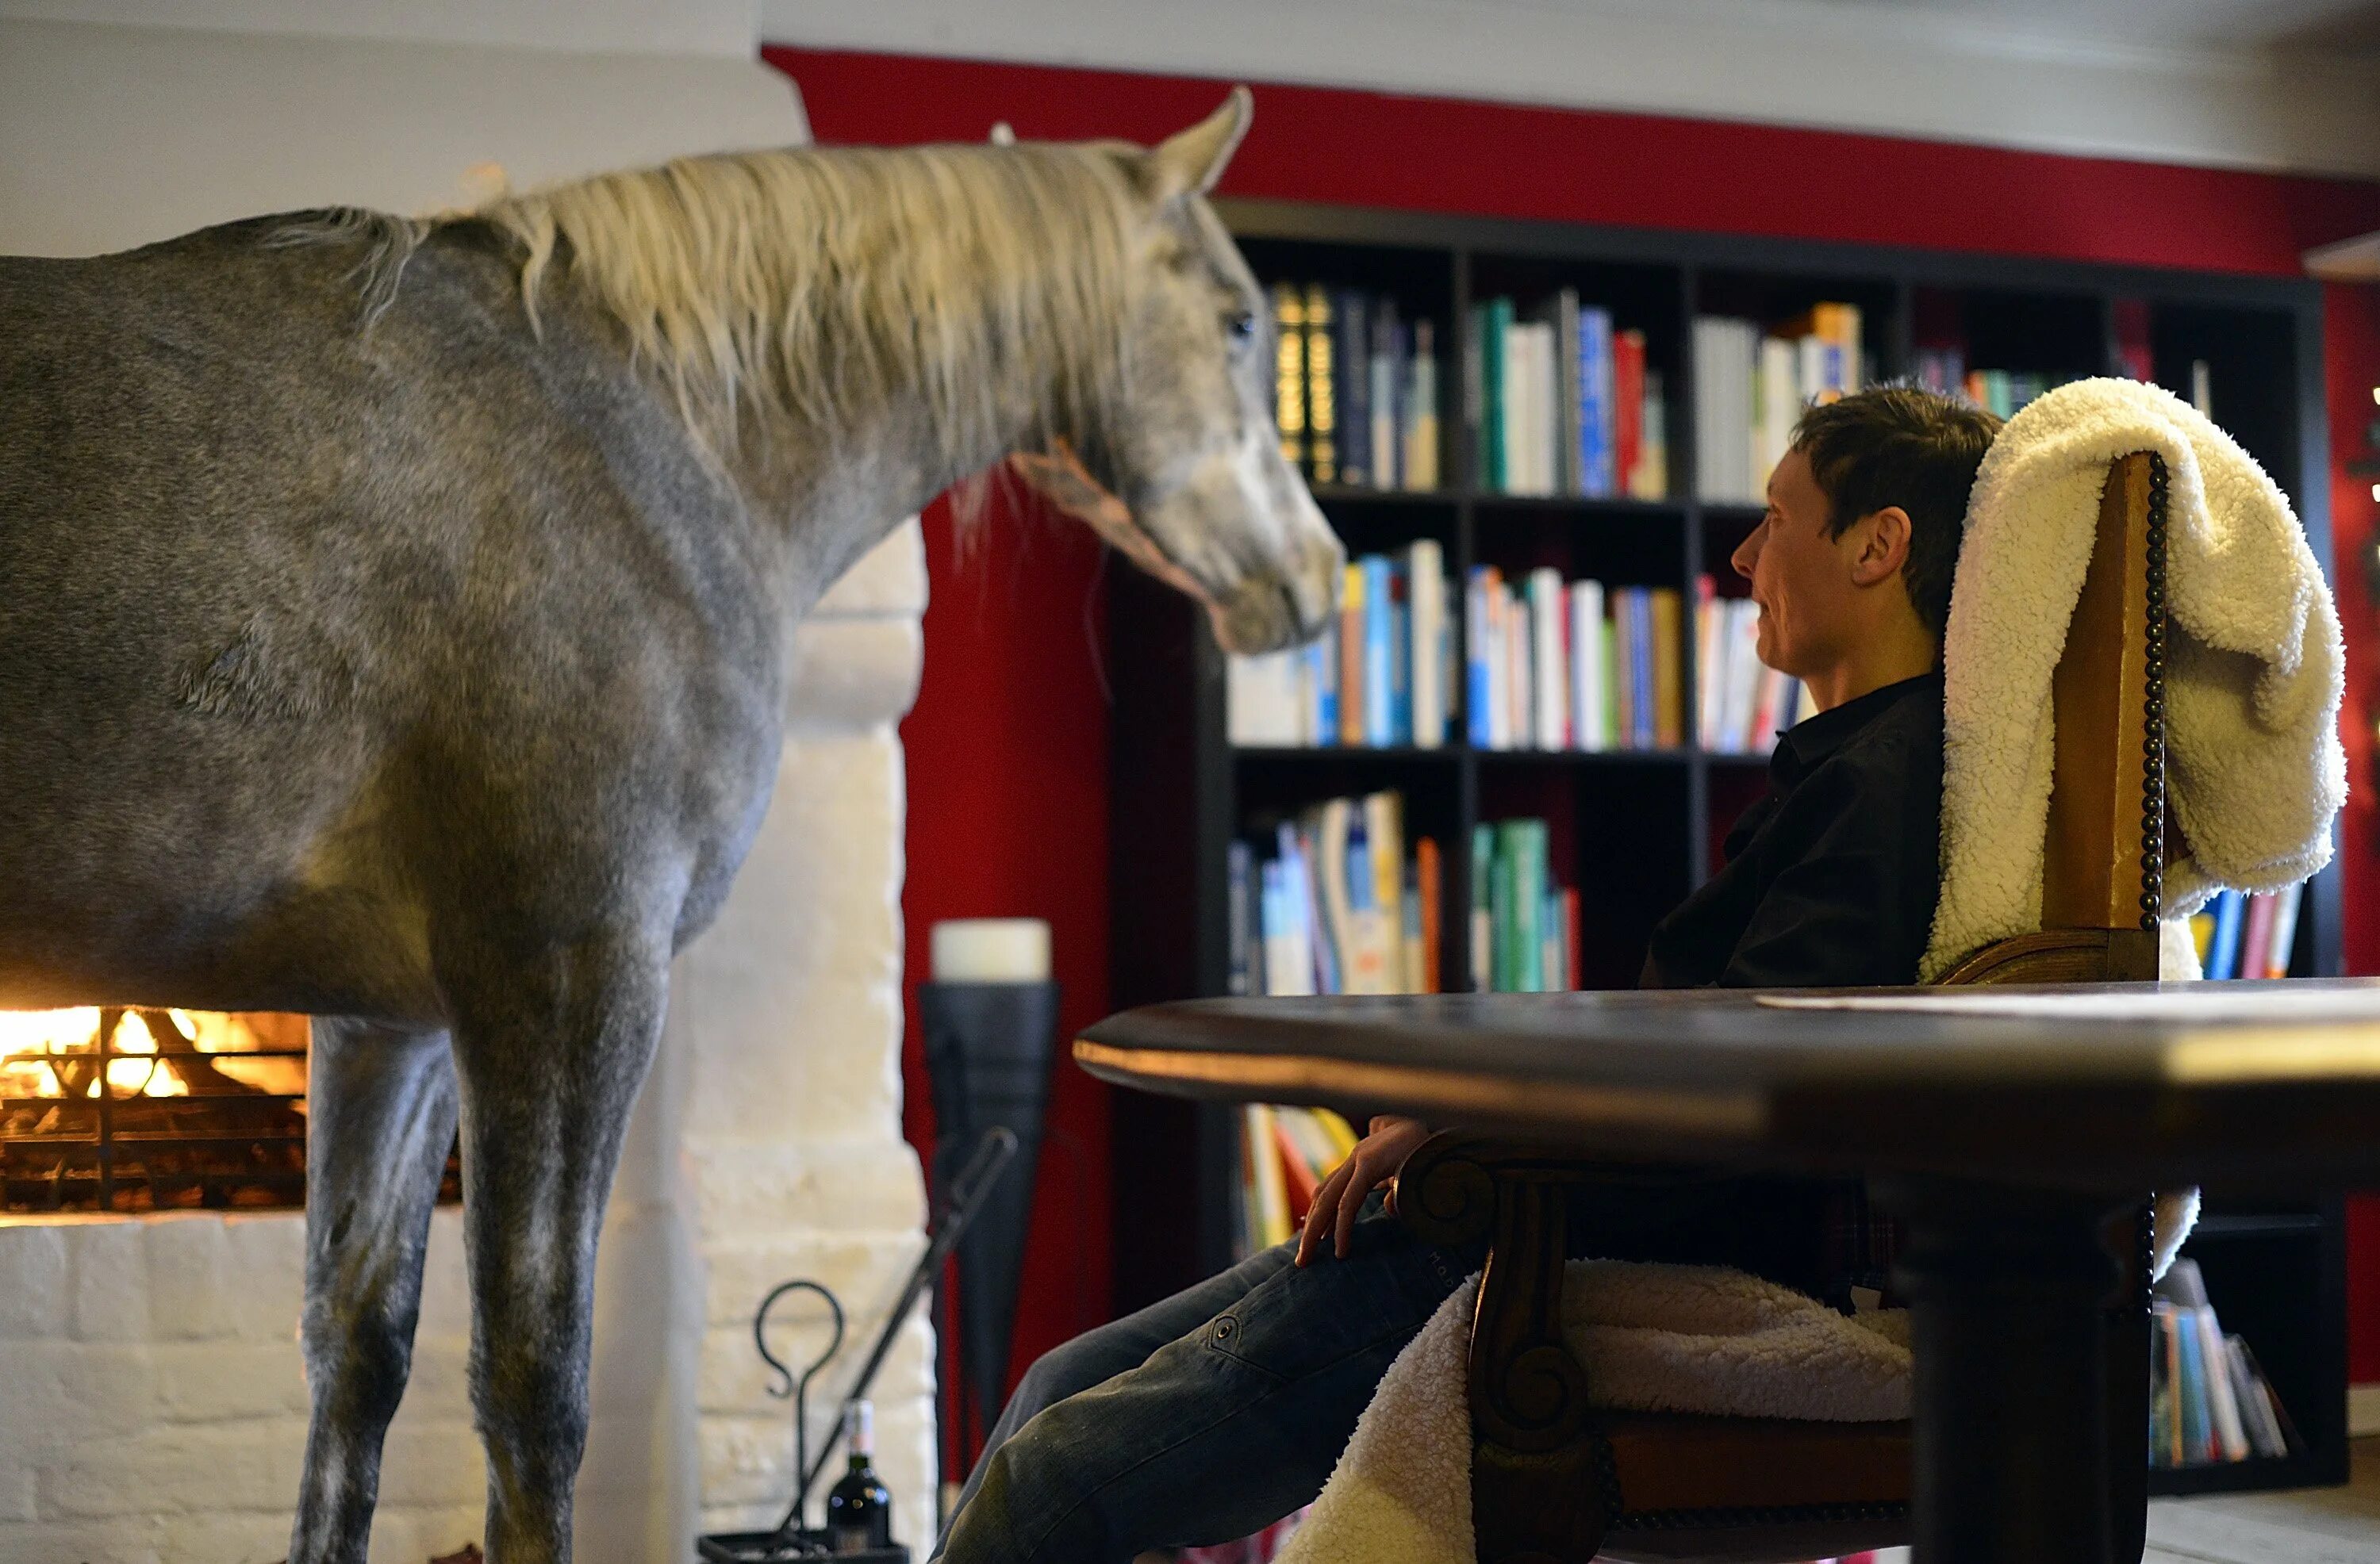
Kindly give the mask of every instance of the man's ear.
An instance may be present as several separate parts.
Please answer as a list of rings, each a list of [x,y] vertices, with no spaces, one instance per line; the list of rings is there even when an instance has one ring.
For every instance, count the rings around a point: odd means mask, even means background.
[[[1185,195],[1208,193],[1216,185],[1252,120],[1252,96],[1245,86],[1234,86],[1225,102],[1205,120],[1171,137],[1146,154],[1145,183],[1153,201],[1160,206]]]
[[[1852,580],[1861,587],[1873,586],[1900,575],[1908,560],[1912,522],[1904,510],[1898,506],[1888,506],[1861,518],[1854,528],[1861,540],[1852,562]]]

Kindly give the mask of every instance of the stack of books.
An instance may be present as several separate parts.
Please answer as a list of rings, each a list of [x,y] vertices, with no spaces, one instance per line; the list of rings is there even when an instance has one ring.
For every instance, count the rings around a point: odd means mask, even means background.
[[[1367,289],[1277,281],[1271,287],[1276,348],[1275,410],[1285,456],[1314,484],[1426,491],[1439,487],[1440,418],[1436,331],[1429,320],[1403,321],[1395,298]]]
[[[1495,566],[1475,567],[1465,598],[1467,733],[1471,745],[1479,749],[1597,750],[1670,748],[1684,744],[1682,596],[1675,588],[1611,587],[1591,580],[1566,581],[1551,567],[1538,567],[1519,582],[1508,582]]]
[[[1550,872],[1548,827],[1542,818],[1515,818],[1475,827],[1471,861],[1470,967],[1473,988],[1484,992],[1548,992],[1580,988],[1583,960],[1578,892],[1555,882]]]
[[[1288,1241],[1304,1222],[1321,1182],[1342,1162],[1357,1142],[1354,1131],[1341,1115],[1327,1109],[1257,1104],[1243,1108],[1240,1175],[1234,1213],[1238,1251],[1243,1257]]]
[[[1759,606],[1747,598],[1718,598],[1713,576],[1697,577],[1696,620],[1697,734],[1701,747],[1712,753],[1765,755],[1773,750],[1778,734],[1807,714],[1805,690],[1800,682],[1760,662],[1755,649]]]
[[[1439,543],[1421,539],[1398,555],[1364,555],[1347,565],[1341,597],[1338,632],[1296,649],[1227,660],[1226,725],[1230,743],[1245,746],[1440,746],[1456,709],[1451,589]]]
[[[1275,855],[1259,863],[1255,844],[1234,842],[1227,867],[1231,963],[1228,991],[1243,995],[1384,994],[1435,992],[1439,986],[1442,877],[1440,851],[1434,838],[1421,837],[1405,852],[1402,797],[1392,791],[1330,800],[1278,824],[1270,845]]]
[[[1663,500],[1669,493],[1666,416],[1661,375],[1647,367],[1644,332],[1616,328],[1609,309],[1582,305],[1576,289],[1565,288],[1524,312],[1507,297],[1471,306],[1463,364],[1465,410],[1473,438],[1473,484],[1482,493]]]
[[[2240,1337],[2223,1332],[2195,1262],[2178,1259],[2155,1291],[2150,1454],[2152,1466],[2169,1468],[2286,1458],[2303,1445],[2254,1356]]]
[[[2068,378],[2041,372],[1967,368],[1964,350],[1957,346],[1920,347],[1912,352],[1911,379],[1921,387],[1947,396],[1957,396],[2004,419]]]
[[[1703,500],[1723,503],[1763,503],[1768,474],[1789,447],[1792,428],[1805,407],[1853,391],[1869,380],[1863,355],[1861,310],[1852,304],[1822,303],[1766,333],[1753,321],[1714,316],[1697,317],[1694,322],[1694,406],[1699,491]]]
[[[2287,976],[2295,940],[2303,885],[2295,883],[2277,892],[2246,894],[2229,888],[2218,892],[2204,910],[2192,917],[2192,927],[2204,976],[2209,980],[2241,978],[2279,978]]]

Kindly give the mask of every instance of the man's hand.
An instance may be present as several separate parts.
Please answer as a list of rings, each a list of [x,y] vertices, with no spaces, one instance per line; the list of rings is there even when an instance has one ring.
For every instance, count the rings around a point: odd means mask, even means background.
[[[1342,1259],[1348,1255],[1354,1225],[1370,1191],[1395,1179],[1410,1155],[1428,1138],[1431,1130],[1418,1120],[1381,1114],[1371,1119],[1367,1134],[1318,1188],[1301,1233],[1296,1262],[1301,1267],[1308,1265],[1321,1251],[1323,1232],[1333,1233],[1332,1254]],[[1388,1207],[1394,1211],[1394,1193],[1392,1188]]]

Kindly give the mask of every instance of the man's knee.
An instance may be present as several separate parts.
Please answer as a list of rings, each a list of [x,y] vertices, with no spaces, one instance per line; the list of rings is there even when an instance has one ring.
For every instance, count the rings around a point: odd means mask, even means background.
[[[1105,1346],[1095,1329],[1042,1352],[1020,1378],[1002,1414],[1003,1421],[1021,1423],[1069,1398],[1097,1386],[1138,1364],[1116,1361],[1116,1353]]]

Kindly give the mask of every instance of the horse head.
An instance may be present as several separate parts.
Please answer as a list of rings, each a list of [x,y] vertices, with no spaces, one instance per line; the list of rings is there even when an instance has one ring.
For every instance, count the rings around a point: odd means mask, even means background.
[[[1060,438],[1048,450],[1012,456],[1011,467],[1057,506],[1087,522],[1140,567],[1205,605],[1219,642],[1231,652],[1259,652],[1307,641],[1325,627],[1334,605],[1345,553],[1298,473],[1282,455],[1272,404],[1274,342],[1267,298],[1206,200],[1250,124],[1251,96],[1239,87],[1211,116],[1149,150],[1117,146],[1133,207],[1119,352],[1125,366],[1086,455]]]

